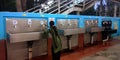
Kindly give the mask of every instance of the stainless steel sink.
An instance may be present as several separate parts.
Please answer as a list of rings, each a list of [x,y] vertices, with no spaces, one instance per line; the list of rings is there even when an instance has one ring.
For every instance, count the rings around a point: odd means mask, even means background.
[[[75,28],[73,29],[65,29],[61,30],[63,32],[59,33],[65,36],[68,35],[74,35],[82,33],[85,33],[85,29],[83,28]]]
[[[87,27],[86,29],[85,27],[86,33],[91,33],[103,31],[105,29],[102,27]]]
[[[8,39],[10,43],[23,42],[29,41],[40,40],[42,37],[41,32],[31,32],[29,33],[20,33],[12,34],[10,33],[6,36],[10,37]]]
[[[92,27],[91,30],[91,32],[99,32],[104,30],[104,28],[100,27]]]
[[[7,18],[6,21],[6,27],[7,37],[10,43],[23,42],[29,41],[40,40],[42,38],[42,34],[40,34],[44,31],[43,30],[47,28],[46,24],[47,26],[47,20],[36,19],[24,18]]]

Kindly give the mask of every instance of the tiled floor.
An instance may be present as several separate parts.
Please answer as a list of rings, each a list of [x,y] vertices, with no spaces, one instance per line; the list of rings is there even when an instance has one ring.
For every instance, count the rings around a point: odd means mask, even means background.
[[[61,60],[79,60],[84,57],[88,56],[95,53],[108,48],[112,46],[120,43],[120,40],[112,40],[110,45],[106,46],[101,45],[103,44],[94,45],[96,46],[87,47],[83,49],[74,49],[74,51],[72,52],[65,52],[61,54]],[[50,57],[46,56],[39,56],[41,57],[36,57],[32,60],[51,60],[51,57],[49,56]]]
[[[120,47],[119,49],[120,45],[120,44],[119,44],[112,46],[109,48],[103,50],[99,52],[96,52],[96,53],[89,56],[87,56],[81,59],[82,60],[120,60]]]

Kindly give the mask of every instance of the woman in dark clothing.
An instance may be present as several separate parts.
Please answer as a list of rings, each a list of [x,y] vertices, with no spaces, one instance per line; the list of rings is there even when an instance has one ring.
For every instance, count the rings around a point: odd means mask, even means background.
[[[54,27],[54,21],[50,21],[50,33],[52,37],[52,56],[53,60],[60,60],[60,52],[62,48],[61,39],[58,33],[58,29],[57,29],[55,25]]]
[[[58,30],[56,26],[54,26],[54,21],[50,21],[50,29],[46,31],[44,31],[44,37],[48,36],[49,35],[51,36],[52,40],[52,44],[51,49],[52,47],[51,51],[52,49],[51,53],[52,51],[52,59],[55,60],[60,60],[60,52],[62,48],[61,39],[59,35]],[[50,34],[48,34],[49,32]]]
[[[51,53],[52,51],[52,60],[60,60],[60,52],[62,48],[61,40],[60,36],[58,32],[58,30],[56,26],[54,26],[54,21],[50,21],[50,29],[46,31],[44,31],[44,35],[43,35],[45,39],[46,37],[46,36],[50,35],[52,39],[52,44],[51,49],[52,47],[51,51],[52,49]],[[50,33],[50,34],[49,35],[49,33]]]

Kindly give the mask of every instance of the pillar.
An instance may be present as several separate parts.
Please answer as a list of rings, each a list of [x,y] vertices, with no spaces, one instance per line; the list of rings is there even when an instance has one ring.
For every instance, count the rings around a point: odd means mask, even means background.
[[[120,16],[120,6],[119,8],[119,18]]]
[[[7,57],[6,52],[6,47],[5,49],[6,45],[6,41],[4,40],[0,40],[0,60],[7,60],[6,57]]]
[[[16,0],[16,7],[18,12],[22,12],[23,10],[22,9],[21,0]]]
[[[47,53],[48,59],[46,60],[52,60],[52,38],[48,38],[47,45]]]
[[[60,0],[56,0],[58,1],[58,14],[60,14]]]
[[[80,33],[82,34],[79,34],[78,39],[78,46],[79,48],[83,48],[84,46],[84,33]]]

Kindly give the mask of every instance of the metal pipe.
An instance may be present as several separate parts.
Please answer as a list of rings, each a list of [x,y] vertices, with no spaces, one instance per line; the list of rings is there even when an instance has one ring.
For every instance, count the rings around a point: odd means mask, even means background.
[[[32,60],[32,49],[33,41],[29,41],[27,42],[28,50],[28,59],[31,60]]]
[[[115,3],[114,8],[114,17],[118,16],[117,15],[117,5]]]
[[[93,44],[94,40],[94,36],[92,34],[91,39],[91,44]]]
[[[71,40],[70,40],[72,36],[73,35],[68,35],[66,36],[67,40],[67,45],[68,51],[70,51],[72,46],[71,45]]]

